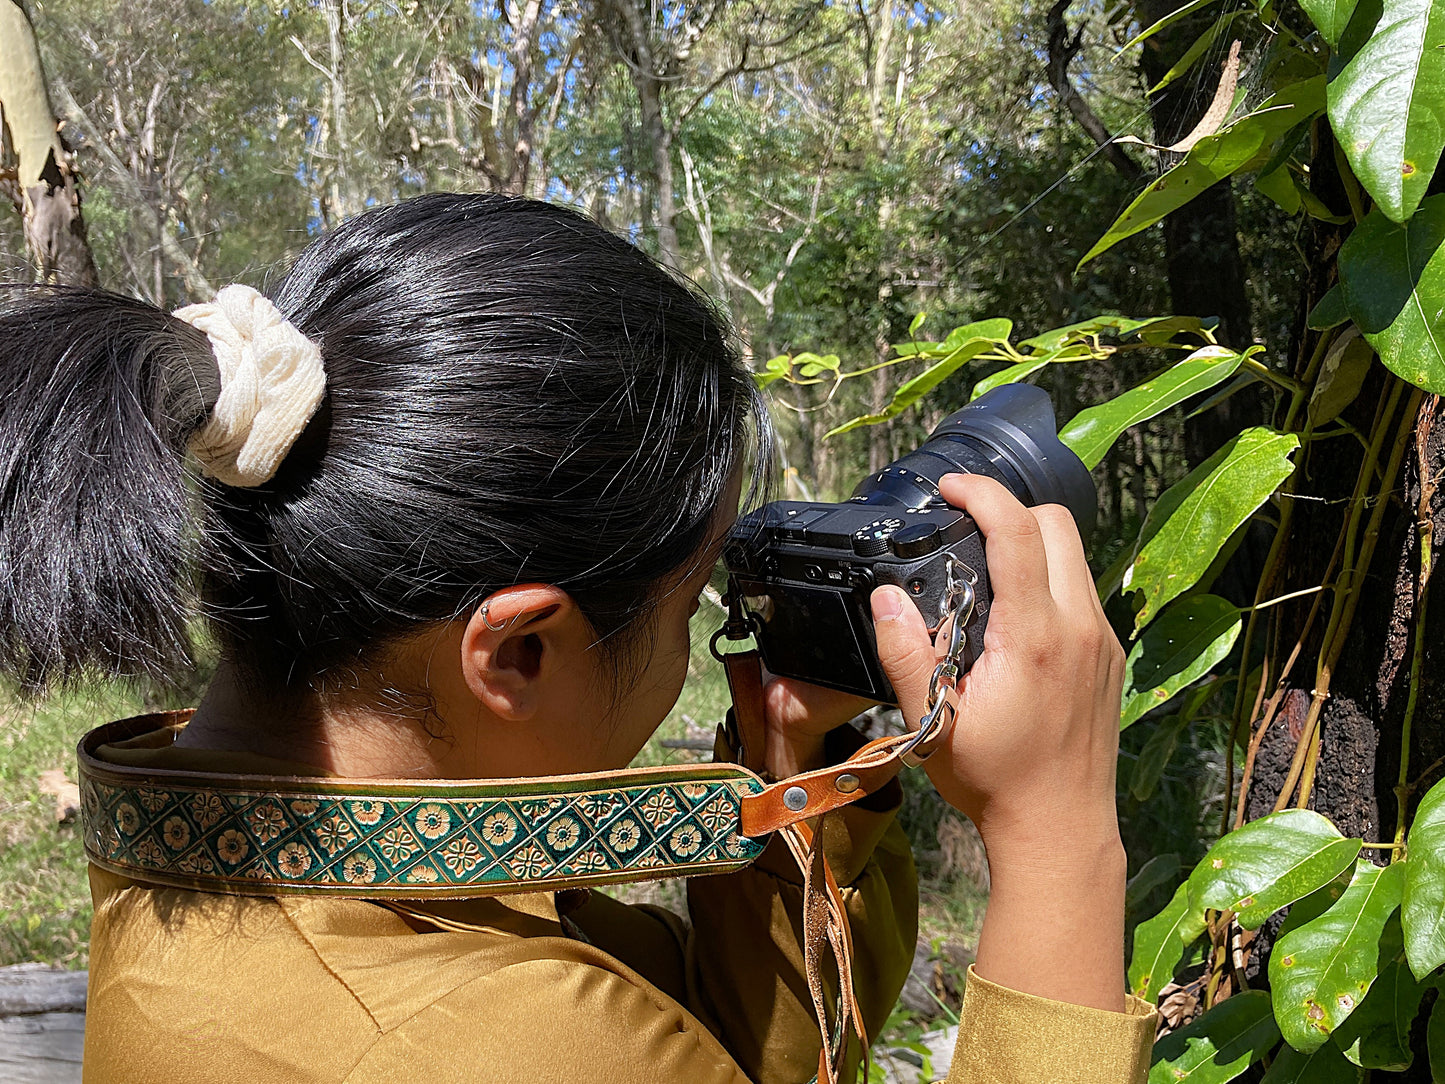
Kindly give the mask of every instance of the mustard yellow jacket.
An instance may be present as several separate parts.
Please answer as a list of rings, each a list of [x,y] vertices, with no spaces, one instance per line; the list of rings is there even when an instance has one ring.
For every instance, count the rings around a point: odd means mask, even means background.
[[[84,1075],[87,1084],[187,1084],[572,1082],[683,1084],[805,1082],[816,1073],[819,1039],[804,973],[800,936],[801,878],[781,848],[771,848],[743,872],[689,880],[687,922],[658,907],[624,905],[600,892],[586,890],[396,905],[358,899],[237,897],[174,889],[125,879],[92,866],[93,922]],[[950,1080],[954,1084],[1134,1084],[1145,1079],[1156,1018],[1150,1006],[1132,999],[1125,1014],[1083,1008],[1007,990],[970,973]],[[844,890],[854,938],[856,987],[870,1033],[877,1034],[906,976],[916,940],[916,880],[906,839],[881,795],[832,816],[823,843]],[[314,769],[249,756],[170,749],[170,734],[161,732],[101,750],[113,763],[252,774],[314,774]]]

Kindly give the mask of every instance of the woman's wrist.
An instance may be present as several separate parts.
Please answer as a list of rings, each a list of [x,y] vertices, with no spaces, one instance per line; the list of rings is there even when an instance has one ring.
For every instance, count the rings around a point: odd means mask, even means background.
[[[765,759],[765,768],[774,778],[781,779],[826,766],[825,735],[795,734],[780,734],[774,731],[769,733]]]

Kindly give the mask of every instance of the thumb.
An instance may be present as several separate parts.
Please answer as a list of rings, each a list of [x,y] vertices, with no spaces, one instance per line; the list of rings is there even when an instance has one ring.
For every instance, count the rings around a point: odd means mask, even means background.
[[[916,606],[901,588],[886,584],[876,589],[870,597],[880,664],[893,686],[906,723],[911,728],[916,727],[926,708],[929,683],[937,662],[933,641]]]

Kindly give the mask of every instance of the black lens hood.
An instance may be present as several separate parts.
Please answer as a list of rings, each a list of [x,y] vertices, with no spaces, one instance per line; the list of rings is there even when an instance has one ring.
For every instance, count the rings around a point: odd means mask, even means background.
[[[1016,472],[1027,486],[1031,504],[1061,504],[1071,511],[1082,537],[1087,540],[1097,524],[1097,491],[1091,474],[1078,456],[1058,439],[1054,411],[1049,395],[1043,389],[1027,384],[1007,384],[993,389],[949,416],[931,434],[928,442],[961,438],[986,447]]]

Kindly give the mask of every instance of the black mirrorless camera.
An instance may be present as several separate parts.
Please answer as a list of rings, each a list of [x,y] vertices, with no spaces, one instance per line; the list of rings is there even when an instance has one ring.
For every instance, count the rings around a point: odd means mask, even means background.
[[[725,551],[730,595],[744,601],[764,663],[771,673],[855,693],[881,702],[896,702],[895,694],[878,661],[869,597],[876,585],[897,584],[912,597],[932,632],[946,619],[951,571],[973,584],[975,615],[966,632],[969,662],[981,652],[990,596],[983,538],[971,517],[943,501],[936,482],[947,473],[982,473],[1001,481],[1026,505],[1057,503],[1068,507],[1085,539],[1095,525],[1097,496],[1091,475],[1080,459],[1058,440],[1052,404],[1042,388],[1014,383],[998,387],[946,418],[921,447],[863,481],[848,501],[840,504],[774,501],[741,519],[731,532]]]

